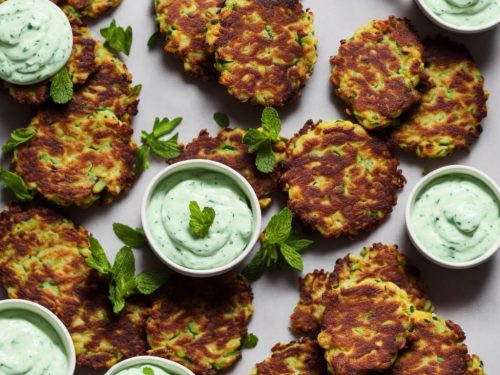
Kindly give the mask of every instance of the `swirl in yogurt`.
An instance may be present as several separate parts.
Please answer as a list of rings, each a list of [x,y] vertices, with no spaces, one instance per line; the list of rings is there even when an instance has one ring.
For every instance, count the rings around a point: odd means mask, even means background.
[[[500,0],[424,0],[425,4],[437,15],[445,21],[458,26],[474,27],[484,25],[494,20],[500,19]]]
[[[0,78],[13,84],[26,85],[37,83],[45,80],[55,75],[67,62],[71,54],[73,42],[72,30],[66,15],[54,4],[48,0],[8,0],[0,5]]]

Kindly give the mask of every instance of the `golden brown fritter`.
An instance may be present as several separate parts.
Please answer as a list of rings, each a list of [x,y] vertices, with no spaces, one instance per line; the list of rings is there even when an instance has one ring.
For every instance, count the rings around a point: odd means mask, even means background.
[[[205,40],[206,38],[207,24],[218,17],[221,8],[224,4],[225,0],[155,0],[155,4],[156,20],[159,25],[160,32],[166,36],[165,52],[174,54],[184,61],[184,70],[198,76],[206,76],[211,73],[216,72],[213,67],[214,59]]]
[[[397,201],[397,191],[403,187],[405,179],[398,168],[399,162],[384,142],[370,135],[359,125],[346,121],[321,121],[315,124],[310,120],[288,143],[286,152],[285,171],[281,178],[281,182],[289,197],[288,206],[305,224],[317,230],[325,237],[338,237],[345,234],[355,235],[364,230],[374,229],[390,212]]]
[[[328,291],[327,304],[322,325],[322,330],[318,336],[318,343],[326,351],[325,356],[330,372],[339,375],[363,375],[373,371],[382,371],[390,367],[394,362],[399,351],[405,347],[408,335],[412,326],[410,316],[414,308],[409,302],[407,294],[395,284],[377,279],[366,279],[358,283]]]
[[[303,337],[298,341],[294,341],[287,344],[278,343],[272,349],[272,356],[264,361],[255,365],[250,374],[251,375],[322,375],[327,373],[322,356],[322,351],[316,342],[307,337]]]
[[[445,320],[429,312],[417,311],[412,316],[413,326],[413,330],[409,339],[410,343],[408,348],[400,355],[388,374],[393,375],[411,375],[415,374],[424,375],[455,375],[466,374],[469,358],[466,345],[463,342],[465,336],[461,328],[457,325],[449,320]]]
[[[434,308],[426,292],[426,286],[421,278],[420,273],[415,267],[408,265],[406,256],[399,252],[397,245],[390,245],[378,243],[372,245],[364,248],[359,257],[349,253],[345,258],[337,260],[334,273],[339,286],[346,282],[358,282],[368,278],[375,278],[394,283],[405,291],[414,307],[419,310],[432,311]]]
[[[127,190],[137,177],[134,170],[136,146],[132,139],[131,118],[137,111],[137,90],[131,86],[130,74],[122,62],[99,44],[98,69],[90,78],[85,85],[75,92],[74,99],[66,106],[51,105],[40,110],[28,127],[36,129],[36,134],[32,139],[15,150],[13,161],[16,173],[22,177],[31,191],[37,191],[43,198],[62,206],[74,205],[86,208],[99,200],[108,203],[116,196]]]
[[[215,67],[220,73],[219,82],[228,88],[229,93],[242,102],[248,101],[265,106],[281,106],[291,99],[300,95],[301,90],[311,75],[317,58],[316,46],[317,40],[314,35],[313,14],[304,10],[299,0],[227,0],[221,11],[218,22],[208,23],[207,41],[215,54]]]
[[[326,304],[325,300],[327,291],[333,289],[334,286],[338,284],[334,273],[329,272],[322,270],[315,270],[314,272],[306,274],[304,277],[299,279],[299,283],[300,299],[291,316],[291,329],[296,332],[305,333],[317,333],[320,329]]]
[[[66,65],[68,72],[73,84],[78,85],[84,84],[88,78],[96,69],[96,42],[92,37],[90,30],[86,24],[76,18],[71,18],[70,21],[73,33],[73,46],[72,53]],[[31,85],[16,85],[4,82],[4,86],[9,90],[9,93],[13,99],[21,103],[39,105],[45,102],[49,99],[50,79],[43,82]]]
[[[420,96],[416,88],[423,74],[423,63],[422,58],[423,46],[406,21],[392,16],[387,20],[375,20],[357,30],[351,39],[342,41],[337,56],[331,58],[332,70],[331,81],[335,87],[335,92],[349,107],[348,112],[353,114],[362,126],[368,129],[385,127],[394,124],[394,120],[420,100]]]
[[[42,304],[56,314],[68,328],[75,344],[78,365],[99,368],[109,367],[124,358],[144,354],[146,350],[145,325],[148,309],[144,301],[134,298],[120,315],[114,315],[107,297],[108,284],[84,262],[90,254],[88,233],[83,227],[76,224],[52,210],[44,208],[32,208],[24,210],[18,206],[14,206],[0,214],[0,281],[5,286],[9,298],[18,298],[30,300]]]
[[[255,154],[248,153],[248,145],[243,143],[243,138],[246,133],[245,130],[239,128],[233,129],[227,128],[219,131],[216,137],[210,137],[206,130],[202,130],[197,137],[190,143],[184,147],[179,158],[167,161],[172,164],[180,161],[192,159],[207,159],[222,163],[234,169],[247,179],[254,190],[259,200],[262,207],[267,207],[272,201],[270,195],[279,189],[278,178],[278,173],[266,174],[259,172],[255,165]],[[280,142],[273,147],[280,161],[284,153],[284,143]]]
[[[486,372],[485,372],[483,363],[480,358],[476,355],[471,355],[468,361],[468,366],[467,370],[464,375],[486,375]]]
[[[226,369],[235,363],[241,356],[241,339],[247,332],[247,324],[253,312],[252,302],[253,296],[249,282],[241,275],[233,272],[220,276],[207,279],[190,278],[179,275],[173,276],[164,288],[155,295],[150,317],[147,323],[148,342],[151,348],[147,354],[165,358],[178,362],[189,368],[197,375],[215,375],[217,370]]]
[[[391,131],[391,142],[404,150],[415,151],[419,157],[441,157],[449,155],[456,149],[468,148],[473,139],[478,138],[482,130],[480,123],[487,114],[486,102],[489,94],[484,90],[484,79],[474,63],[466,47],[441,37],[424,41],[425,49],[424,57],[425,65],[425,71],[428,77],[420,106],[402,120],[402,126]]]
[[[57,3],[67,13],[75,13],[82,17],[86,17],[97,18],[110,9],[118,7],[121,4],[122,0],[60,0],[56,1],[52,0],[52,1]]]

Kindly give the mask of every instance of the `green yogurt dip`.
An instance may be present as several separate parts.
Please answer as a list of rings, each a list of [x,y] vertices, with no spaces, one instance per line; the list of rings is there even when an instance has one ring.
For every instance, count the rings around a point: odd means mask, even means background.
[[[41,317],[34,313],[21,310],[7,310],[0,313],[0,375],[66,375],[68,371],[68,360],[67,355],[61,340],[53,327]]]
[[[199,170],[190,170],[170,175],[158,184],[152,193],[147,210],[147,222],[149,230],[156,244],[165,255],[176,264],[192,269],[201,270],[211,269],[226,265],[239,256],[244,250],[252,237],[253,215],[244,193],[231,178],[221,173]],[[196,201],[201,208],[210,207],[215,210],[215,220],[210,228],[207,236],[202,238],[192,235],[189,229],[190,214],[189,205],[190,201]]]
[[[472,260],[479,257],[491,248],[500,236],[500,216],[498,200],[489,187],[476,178],[463,174],[450,174],[436,179],[423,189],[417,197],[411,212],[411,226],[419,243],[432,254],[446,261],[461,262]]]
[[[170,372],[167,372],[167,371],[157,366],[153,365],[136,365],[138,366],[133,366],[120,371],[114,374],[117,375],[174,375]]]
[[[8,82],[21,85],[27,85],[40,82],[56,74],[67,62],[71,54],[73,42],[73,37],[70,24],[64,13],[54,4],[48,0],[8,0],[0,5],[0,78]]]
[[[489,23],[500,18],[500,0],[424,0],[424,3],[429,7],[432,12],[448,23],[458,26],[472,27],[481,26]]]

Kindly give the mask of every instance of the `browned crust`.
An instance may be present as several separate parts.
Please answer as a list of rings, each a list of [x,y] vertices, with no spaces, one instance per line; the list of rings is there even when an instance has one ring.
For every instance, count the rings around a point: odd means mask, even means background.
[[[287,344],[279,343],[272,348],[272,356],[264,361],[257,364],[251,374],[252,375],[296,375],[299,370],[301,375],[322,375],[327,373],[322,356],[322,351],[316,341],[303,336],[299,341],[293,341]]]
[[[277,171],[270,174],[265,174],[258,171],[255,165],[255,154],[248,153],[248,145],[243,143],[243,138],[246,132],[241,129],[233,129],[227,128],[219,131],[216,137],[210,137],[209,133],[205,130],[200,131],[199,135],[183,148],[181,154],[178,158],[166,161],[171,164],[185,160],[194,159],[207,159],[222,163],[238,171],[251,185],[259,199],[266,199],[274,192],[279,190],[279,186],[278,181],[279,177]],[[275,150],[282,153],[285,150]]]
[[[406,181],[390,148],[382,141],[367,134],[363,127],[348,122],[326,123],[320,121],[315,125],[310,119],[299,132],[287,144],[287,159],[285,163],[285,171],[280,180],[286,192],[294,188],[300,191],[300,197],[290,198],[287,206],[307,225],[320,231],[324,237],[338,237],[345,234],[356,235],[359,231],[373,229],[390,213],[397,200],[397,191],[402,188]],[[356,162],[361,154],[377,163],[369,174]],[[335,227],[324,218],[337,214],[343,215],[342,225]],[[296,154],[293,147],[301,138],[311,134],[315,135],[304,142],[303,151]],[[339,155],[334,152],[326,152],[320,156],[314,156],[314,151],[325,151],[333,146],[343,147],[343,155]],[[321,176],[321,186],[314,186],[315,182]],[[348,172],[350,177],[347,182],[344,175]]]
[[[211,375],[216,374],[215,368],[227,368],[242,356],[238,345],[227,354],[224,347],[230,344],[231,340],[240,339],[247,333],[247,324],[253,310],[251,305],[253,296],[249,282],[241,274],[229,273],[224,275],[206,279],[191,278],[178,275],[173,276],[166,285],[154,298],[150,317],[147,323],[148,342],[151,348],[147,354],[166,358],[181,363],[192,370],[195,374]],[[193,334],[190,330],[190,324],[196,324],[197,334]],[[210,345],[214,348],[222,353],[213,353],[206,345]]]

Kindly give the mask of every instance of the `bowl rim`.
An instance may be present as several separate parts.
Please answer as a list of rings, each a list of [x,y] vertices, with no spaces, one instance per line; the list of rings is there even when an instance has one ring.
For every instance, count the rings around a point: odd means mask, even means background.
[[[154,356],[138,356],[136,357],[128,358],[116,364],[106,371],[105,375],[114,375],[118,371],[126,369],[128,367],[136,365],[156,365],[163,368],[168,371],[173,371],[177,372],[173,375],[195,375],[191,370],[180,364],[171,360]]]
[[[471,268],[487,261],[500,249],[500,234],[490,249],[477,258],[468,261],[460,262],[454,262],[445,260],[430,253],[418,240],[411,224],[411,211],[414,205],[416,198],[422,190],[436,179],[443,176],[451,174],[464,174],[472,177],[480,181],[486,185],[497,198],[497,200],[500,204],[500,188],[492,178],[480,170],[470,166],[458,165],[450,165],[439,168],[431,172],[419,180],[411,191],[407,201],[405,212],[405,219],[407,232],[411,241],[420,253],[429,260],[443,267],[453,269],[462,269]]]
[[[40,317],[46,321],[54,330],[59,337],[64,347],[68,361],[67,375],[73,375],[76,367],[76,356],[74,344],[67,328],[59,318],[50,310],[38,303],[22,299],[5,299],[0,301],[0,311],[19,310],[27,311]]]
[[[490,30],[500,24],[500,16],[497,19],[483,25],[466,27],[467,26],[460,26],[446,21],[441,18],[433,12],[430,8],[425,2],[425,0],[415,0],[417,4],[420,8],[423,13],[432,21],[437,25],[449,31],[467,34],[478,33]]]
[[[171,269],[185,275],[195,277],[208,277],[220,275],[235,268],[243,262],[249,255],[252,251],[259,238],[261,229],[262,217],[259,200],[255,192],[249,183],[240,173],[224,164],[215,161],[203,159],[191,159],[172,164],[168,166],[155,175],[149,184],[143,196],[141,208],[141,217],[142,225],[147,239],[153,251],[158,257],[163,262]],[[251,210],[253,215],[253,226],[252,235],[247,245],[237,257],[227,264],[213,268],[200,270],[188,268],[178,264],[173,261],[160,251],[156,244],[148,226],[147,217],[148,205],[153,191],[165,178],[178,172],[187,171],[193,169],[203,169],[221,173],[232,179],[242,191],[249,201]]]

